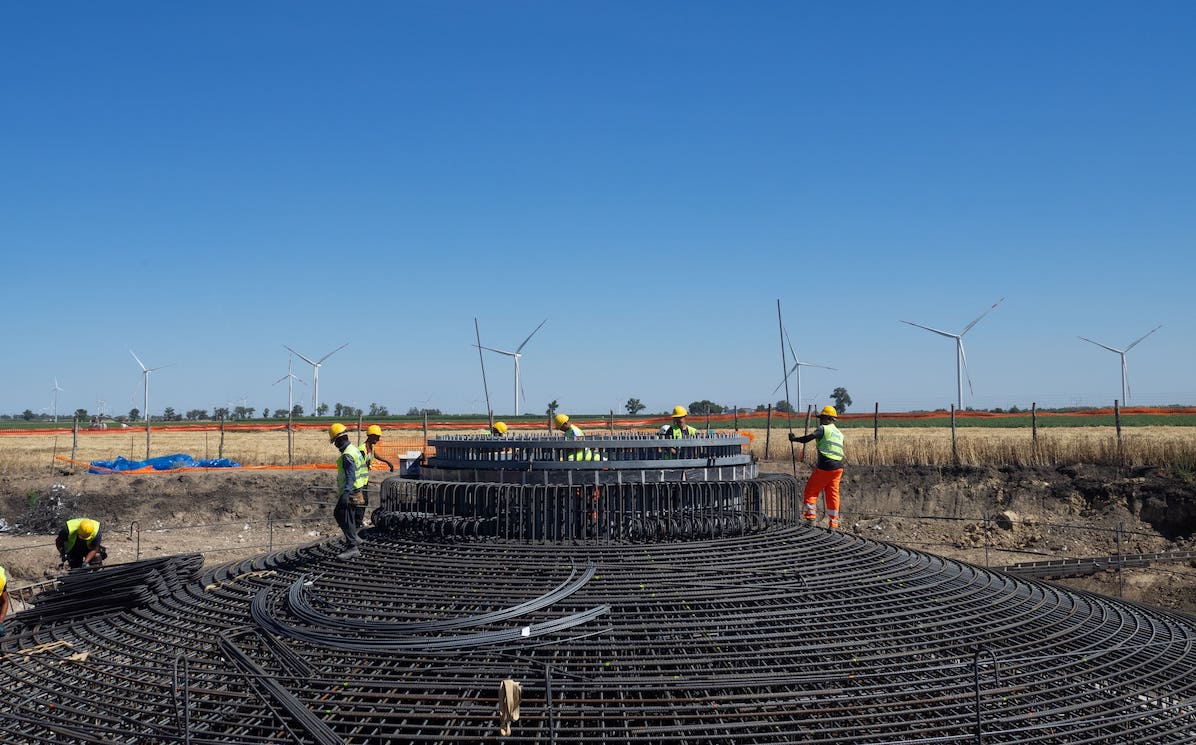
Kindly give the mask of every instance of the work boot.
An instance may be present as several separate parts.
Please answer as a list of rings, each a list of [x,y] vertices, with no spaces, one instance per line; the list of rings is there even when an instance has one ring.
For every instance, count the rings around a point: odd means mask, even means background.
[[[829,528],[833,530],[839,530],[839,523],[838,519],[832,518],[829,522]]]
[[[803,522],[805,526],[809,527],[813,527],[815,523],[815,518],[811,517],[803,517]]]
[[[351,547],[337,556],[338,559],[348,559],[360,557],[361,553],[357,546],[351,546]]]

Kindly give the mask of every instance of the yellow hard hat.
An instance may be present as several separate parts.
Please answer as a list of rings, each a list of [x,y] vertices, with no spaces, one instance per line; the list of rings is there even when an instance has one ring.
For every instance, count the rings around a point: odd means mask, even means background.
[[[380,437],[382,436],[382,428],[378,425],[374,424],[367,427],[367,435],[374,435]]]
[[[837,413],[836,409],[832,406],[827,405],[820,411],[819,416],[837,418]]]
[[[338,422],[330,425],[328,432],[329,434],[329,441],[333,443],[336,439],[347,431],[347,427],[343,424]]]
[[[569,416],[562,414],[557,414],[554,418],[555,425],[559,428],[569,422]]]
[[[78,536],[85,540],[90,540],[94,538],[99,529],[99,525],[97,521],[90,519],[85,519],[80,522],[77,532]]]
[[[508,430],[508,426],[505,422],[499,421],[495,421],[492,427],[492,431],[500,435],[505,434]]]
[[[687,409],[683,406],[678,405],[674,407],[672,415],[673,418],[687,417],[688,413]]]

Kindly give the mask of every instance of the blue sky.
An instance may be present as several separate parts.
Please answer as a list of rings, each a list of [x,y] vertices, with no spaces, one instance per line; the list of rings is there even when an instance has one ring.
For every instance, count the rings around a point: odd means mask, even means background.
[[[1108,404],[1121,395],[1118,356],[1078,340],[1080,334],[1119,348],[1161,323],[1164,327],[1129,353],[1131,404],[1195,403],[1196,257],[1196,7],[1190,3],[430,2],[352,3],[7,3],[0,16],[0,230],[10,321],[1,333],[0,413],[48,408],[57,376],[59,411],[141,408],[141,375],[129,348],[152,368],[150,410],[286,405],[287,344],[313,358],[349,342],[320,369],[320,401],[482,412],[485,408],[472,322],[479,320],[483,344],[510,349],[547,317],[522,359],[526,409],[602,413],[638,396],[652,413],[702,398],[746,407],[782,398],[777,299],[799,358],[839,369],[803,368],[802,403],[823,404],[834,387],[847,387],[858,409],[937,408],[955,400],[954,345],[899,319],[956,332],[1002,296],[1006,301],[964,337],[975,393],[965,390],[965,406]],[[513,410],[511,360],[487,354],[487,374],[495,413]],[[296,399],[310,411],[311,368],[297,360]]]

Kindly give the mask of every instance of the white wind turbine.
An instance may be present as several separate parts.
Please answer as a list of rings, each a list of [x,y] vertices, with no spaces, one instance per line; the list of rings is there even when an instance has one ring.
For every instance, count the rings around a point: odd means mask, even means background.
[[[52,418],[56,424],[58,420],[57,415],[57,403],[58,393],[65,390],[60,387],[56,377],[54,379],[54,385],[52,391],[53,400],[52,401]]]
[[[313,370],[313,403],[312,416],[318,416],[318,377],[319,369],[323,362],[335,353],[348,346],[348,342],[321,357],[318,361],[314,361],[299,353],[286,345],[283,346],[312,366]]]
[[[965,376],[968,380],[969,390],[974,392],[967,368],[966,355],[962,340],[963,336],[980,321],[983,317],[992,312],[1005,298],[1001,298],[987,310],[968,324],[958,334],[954,334],[912,322],[903,320],[902,322],[955,340],[956,344],[957,378],[957,409],[962,409],[962,383]]]
[[[1160,324],[1130,344],[1123,350],[1117,349],[1081,336],[1080,339],[1096,345],[1115,353],[1120,356],[1122,401],[1124,405],[1127,401],[1127,395],[1130,391],[1128,381],[1126,354],[1131,349],[1146,338],[1161,328],[1163,324]]]
[[[786,378],[774,389],[773,394],[775,395],[785,383],[789,376],[794,375],[796,382],[796,398],[800,405],[802,401],[801,394],[801,383],[800,368],[808,366],[831,370],[838,370],[835,368],[810,362],[800,361],[797,357],[793,348],[786,328],[784,331],[785,338],[789,348],[790,355],[793,360],[793,364],[786,374]]]
[[[274,382],[273,385],[276,385],[284,380],[288,380],[288,415],[294,410],[293,395],[293,383],[296,379],[301,383],[306,384],[292,372],[292,367],[293,357],[288,356],[288,373]]]
[[[143,413],[147,424],[149,421],[148,392],[148,387],[149,373],[172,365],[167,365],[151,368],[147,368],[130,348],[130,353],[142,369],[143,381],[143,403],[144,409]]]
[[[478,345],[481,349],[485,349],[494,352],[512,357],[514,361],[514,396],[515,400],[514,411],[515,416],[519,416],[519,401],[522,390],[520,379],[520,361],[522,349],[534,335],[546,323],[547,319],[545,319],[527,336],[514,352],[495,348]]]

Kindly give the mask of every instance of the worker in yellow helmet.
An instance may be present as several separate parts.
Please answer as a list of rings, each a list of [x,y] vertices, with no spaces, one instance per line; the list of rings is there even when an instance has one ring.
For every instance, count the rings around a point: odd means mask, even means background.
[[[843,435],[834,424],[838,416],[835,408],[827,405],[819,413],[820,426],[808,435],[799,436],[789,433],[789,441],[803,443],[816,440],[818,449],[818,461],[805,486],[804,495],[803,519],[811,526],[817,517],[817,499],[820,492],[825,492],[825,508],[830,529],[838,529],[840,516],[840,482],[843,471],[845,453]]]
[[[686,420],[689,411],[683,406],[679,405],[674,407],[672,414],[672,423],[664,425],[660,428],[659,436],[678,439],[685,437],[695,437],[699,436],[699,431],[694,427],[687,425]]]
[[[502,421],[496,421],[490,428],[490,434],[501,437],[501,436],[505,436],[508,431],[508,425]]]
[[[334,511],[334,518],[344,534],[347,545],[346,550],[339,554],[337,558],[346,559],[361,556],[359,547],[361,539],[358,533],[359,520],[364,521],[365,503],[364,487],[368,484],[368,472],[364,458],[358,448],[350,444],[347,429],[343,423],[334,423],[329,428],[329,440],[339,451],[337,462],[337,499]]]
[[[367,427],[367,435],[362,452],[366,462],[367,468],[371,467],[374,460],[377,460],[387,465],[390,472],[394,472],[394,466],[390,461],[382,457],[376,453],[375,447],[382,437],[382,428],[378,425],[374,424]]]
[[[7,576],[4,567],[0,565],[0,636],[5,635],[5,630],[3,622],[8,613],[10,605],[10,597],[7,588]]]
[[[557,429],[564,434],[565,439],[572,440],[576,440],[583,439],[585,436],[582,430],[575,425],[570,423],[570,419],[568,415],[562,414],[555,414],[554,421]],[[565,459],[570,461],[583,460],[593,460],[593,452],[589,449],[578,449],[567,452]]]
[[[73,569],[86,566],[99,567],[108,554],[102,544],[102,538],[99,521],[88,518],[75,518],[67,521],[60,530],[56,538],[56,546],[60,556],[61,563],[66,563]]]

